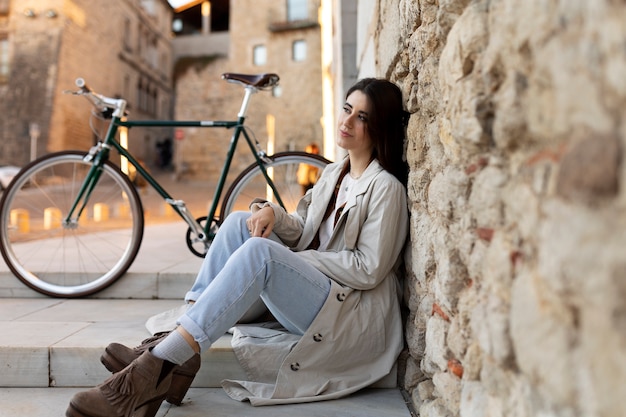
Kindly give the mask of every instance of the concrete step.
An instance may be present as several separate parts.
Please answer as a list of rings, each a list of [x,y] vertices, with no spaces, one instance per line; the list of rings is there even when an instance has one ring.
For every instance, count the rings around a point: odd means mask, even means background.
[[[96,385],[110,374],[100,363],[100,356],[107,345],[114,341],[132,347],[151,334],[145,328],[146,319],[151,316],[181,306],[180,300],[128,300],[110,299],[61,300],[46,298],[10,298],[0,300],[0,370],[0,387],[90,387]],[[220,381],[226,378],[245,379],[245,374],[238,362],[230,345],[230,335],[226,334],[202,355],[202,366],[193,383],[193,387],[215,388],[220,386]],[[396,388],[395,371],[376,385],[381,388]]]
[[[63,414],[74,392],[96,385],[110,375],[100,363],[99,358],[105,346],[113,340],[133,347],[149,334],[144,324],[147,317],[180,306],[180,300],[141,300],[99,299],[64,300],[41,298],[0,298],[0,403],[0,414],[4,417],[57,417]],[[269,407],[255,407],[231,400],[219,386],[219,382],[225,378],[246,378],[230,347],[230,337],[226,334],[208,351],[202,354],[202,366],[182,406],[177,407],[164,402],[156,416],[163,417],[195,417],[206,416],[208,411],[213,417],[240,416],[275,417],[287,416],[312,417],[346,417],[350,416],[369,417],[412,417],[397,386],[395,371],[374,387],[340,400],[315,403]]]
[[[99,359],[105,346],[114,341],[133,347],[150,335],[144,325],[148,317],[181,305],[180,300],[59,300],[47,298],[25,299],[23,298],[0,299],[0,310],[2,314],[0,321],[0,368],[4,370],[0,375],[0,387],[88,387],[96,385],[111,374],[101,364]],[[226,377],[246,377],[238,363],[230,346],[230,337],[226,335],[202,356],[203,365],[194,382],[195,387],[220,387],[219,382]]]
[[[396,389],[367,389],[342,399],[332,401],[274,406],[252,407],[249,403],[234,401],[227,396],[223,390],[215,388],[191,388],[183,405],[177,407],[164,402],[158,412],[156,417],[234,417],[356,417],[415,417],[409,410],[400,391]],[[58,417],[63,416],[71,398],[80,389],[74,388],[0,388],[0,414],[4,417]]]
[[[202,261],[187,250],[184,239],[187,226],[181,221],[147,225],[143,242],[137,258],[126,275],[111,287],[89,298],[72,300],[49,298],[31,290],[13,276],[4,262],[0,260],[0,377],[0,414],[4,417],[49,417],[63,415],[73,392],[96,385],[110,375],[99,360],[105,346],[114,341],[133,347],[150,335],[145,327],[145,320],[155,314],[180,306],[184,295],[193,282]],[[229,335],[225,335],[209,350],[202,355],[202,366],[182,407],[176,407],[164,402],[157,416],[206,416],[209,409],[212,416],[285,416],[314,417],[319,416],[412,417],[397,386],[395,370],[374,387],[344,399],[319,403],[257,408],[230,400],[219,387],[221,379],[246,377],[232,350]]]

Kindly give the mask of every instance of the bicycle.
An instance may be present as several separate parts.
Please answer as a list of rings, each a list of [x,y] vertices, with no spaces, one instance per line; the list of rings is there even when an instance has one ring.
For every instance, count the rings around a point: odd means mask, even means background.
[[[76,80],[77,90],[69,93],[87,98],[93,106],[92,117],[110,120],[105,137],[88,151],[65,151],[48,154],[26,165],[16,176],[0,199],[0,252],[14,275],[30,288],[48,296],[74,298],[93,294],[111,285],[127,271],[138,253],[144,230],[144,212],[139,194],[127,175],[109,159],[111,149],[116,150],[173,209],[187,224],[186,243],[192,253],[201,257],[205,255],[222,221],[243,198],[248,205],[254,197],[265,196],[292,212],[302,195],[302,190],[296,179],[297,169],[305,164],[321,171],[329,161],[319,155],[295,151],[281,152],[268,156],[244,124],[252,94],[278,85],[279,77],[275,74],[254,75],[226,73],[221,78],[244,87],[244,93],[237,119],[224,121],[126,120],[126,100],[104,96],[91,90],[81,78]],[[234,129],[210,208],[206,216],[195,219],[183,201],[174,199],[127,149],[115,138],[120,127],[189,127]],[[237,144],[242,135],[256,161],[238,175],[221,199]]]

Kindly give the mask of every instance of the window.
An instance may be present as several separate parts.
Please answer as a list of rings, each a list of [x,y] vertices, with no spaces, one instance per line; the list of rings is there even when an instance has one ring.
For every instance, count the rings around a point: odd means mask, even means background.
[[[131,85],[130,81],[130,77],[129,75],[125,75],[124,77],[123,86],[123,98],[127,100],[127,101],[130,100],[130,96],[131,92],[130,91],[130,85]]]
[[[267,53],[266,46],[264,45],[256,45],[253,49],[253,64],[256,66],[261,66],[266,64],[267,62]]]
[[[10,64],[9,59],[9,42],[8,38],[0,36],[0,83],[7,83],[8,81]]]
[[[292,58],[294,62],[301,62],[306,60],[307,54],[307,44],[305,40],[295,40],[292,45]]]
[[[137,30],[136,37],[137,35],[136,42],[136,50],[135,52],[137,57],[141,58],[143,53],[144,37],[144,35],[141,24],[137,26]]]
[[[137,100],[136,98],[137,104],[137,108],[144,111],[146,102],[145,98],[145,94],[143,82],[140,79],[137,85]]]
[[[158,61],[159,57],[158,56],[158,46],[156,37],[150,37],[146,46],[146,61],[149,66],[153,69],[157,69],[159,64]]]
[[[129,19],[125,17],[124,21],[124,25],[123,44],[124,50],[130,52],[132,49],[130,42],[131,42],[131,23]]]
[[[156,115],[157,110],[158,94],[156,87],[153,87],[152,89],[148,91],[148,104],[147,109],[148,113],[152,115]]]
[[[170,114],[169,106],[167,98],[162,98],[161,101],[161,112],[160,117],[163,119],[167,119],[171,117]]]
[[[290,21],[300,20],[304,20],[308,18],[308,9],[307,0],[287,0],[287,20]]]
[[[168,56],[165,52],[161,52],[160,62],[160,66],[161,73],[164,79],[166,79],[168,74],[168,69],[167,71],[168,65]]]

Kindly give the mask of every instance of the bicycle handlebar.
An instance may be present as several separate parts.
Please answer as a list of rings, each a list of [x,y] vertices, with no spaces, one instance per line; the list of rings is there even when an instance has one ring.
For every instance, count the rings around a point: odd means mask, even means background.
[[[87,86],[85,80],[82,78],[77,78],[75,81],[76,86],[80,88],[81,90],[85,90],[89,92],[92,92],[92,89]]]
[[[97,110],[105,115],[109,116],[110,115],[118,117],[124,116],[127,103],[124,99],[117,99],[104,96],[95,92],[88,86],[83,78],[76,78],[75,83],[79,90],[71,93],[77,95],[81,95],[88,99]]]

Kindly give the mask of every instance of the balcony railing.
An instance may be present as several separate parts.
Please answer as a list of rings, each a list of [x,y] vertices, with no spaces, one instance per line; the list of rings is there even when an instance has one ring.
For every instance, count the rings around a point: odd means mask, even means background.
[[[180,57],[209,56],[217,55],[228,56],[230,44],[230,34],[227,32],[214,32],[206,35],[198,34],[177,36],[172,40],[173,52],[173,61],[175,62]]]

